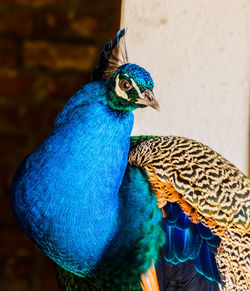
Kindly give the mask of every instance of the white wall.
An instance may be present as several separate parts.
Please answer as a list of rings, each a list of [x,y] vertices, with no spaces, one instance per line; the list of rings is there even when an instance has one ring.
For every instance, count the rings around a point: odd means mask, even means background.
[[[123,0],[122,27],[128,27],[127,44],[129,60],[142,66],[150,72],[155,82],[155,94],[161,106],[160,114],[150,109],[137,110],[133,134],[179,135],[195,139],[208,145],[239,167],[243,172],[247,174],[249,115],[250,39],[248,18],[250,18],[250,1],[245,0]]]

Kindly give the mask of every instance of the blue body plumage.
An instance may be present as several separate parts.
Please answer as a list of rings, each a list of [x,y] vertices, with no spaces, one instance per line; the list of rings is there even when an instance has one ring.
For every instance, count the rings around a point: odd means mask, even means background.
[[[119,191],[127,165],[128,154],[130,145],[130,136],[133,125],[133,115],[131,111],[139,107],[150,106],[154,107],[158,105],[153,96],[153,82],[149,73],[137,65],[128,63],[126,58],[122,64],[117,58],[117,50],[121,43],[120,39],[124,34],[122,29],[117,35],[113,44],[105,47],[105,53],[101,54],[100,63],[94,74],[95,81],[82,88],[71,98],[57,117],[54,128],[42,145],[25,159],[19,167],[12,182],[11,195],[13,209],[16,217],[25,232],[42,251],[59,265],[69,271],[80,276],[92,275],[97,273],[101,261],[102,269],[124,247],[124,240],[116,239],[117,233],[122,233],[124,226],[121,222],[124,213],[128,210],[125,205],[122,213],[119,212],[122,202],[119,197]],[[138,231],[133,236],[131,231],[128,240],[137,242],[138,238]],[[138,226],[144,221],[142,217],[134,218]],[[144,261],[140,259],[140,264],[144,265]]]
[[[112,240],[117,230],[118,198],[117,194],[126,168],[130,135],[133,123],[133,114],[128,112],[115,112],[99,102],[89,105],[79,105],[75,107],[75,97],[68,102],[74,106],[66,105],[66,109],[58,117],[55,128],[42,145],[25,160],[15,177],[12,188],[14,209],[18,220],[31,240],[56,262],[75,274],[82,275],[93,268],[97,260],[101,257],[108,242]],[[77,100],[91,95],[95,99],[102,95],[103,83],[92,83],[83,88],[77,95]]]

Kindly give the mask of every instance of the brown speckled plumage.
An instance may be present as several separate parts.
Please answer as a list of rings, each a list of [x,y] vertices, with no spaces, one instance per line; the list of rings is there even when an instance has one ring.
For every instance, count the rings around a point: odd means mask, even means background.
[[[131,150],[129,156],[129,163],[144,169],[149,177],[148,180],[154,193],[155,193],[158,199],[158,204],[161,209],[168,201],[177,202],[194,223],[201,222],[210,228],[214,234],[218,235],[222,240],[216,259],[224,284],[222,290],[250,290],[250,181],[245,175],[232,164],[216,152],[203,144],[187,138],[172,136],[167,137],[154,137],[136,145]]]

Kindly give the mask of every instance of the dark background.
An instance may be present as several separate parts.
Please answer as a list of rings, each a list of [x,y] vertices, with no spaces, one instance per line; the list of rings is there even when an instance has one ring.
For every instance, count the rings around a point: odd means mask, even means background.
[[[92,69],[97,62],[99,53],[106,41],[112,39],[119,28],[121,0],[0,0],[0,7],[0,139],[1,154],[0,159],[0,291],[44,291],[57,290],[53,263],[38,251],[23,233],[15,221],[12,212],[9,199],[10,183],[17,166],[25,156],[39,146],[53,126],[53,120],[71,95],[90,80]]]

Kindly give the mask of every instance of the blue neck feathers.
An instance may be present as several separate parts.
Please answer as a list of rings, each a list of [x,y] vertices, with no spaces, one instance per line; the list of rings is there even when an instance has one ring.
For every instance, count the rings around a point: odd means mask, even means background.
[[[125,171],[130,142],[130,136],[133,124],[133,114],[129,112],[122,112],[114,111],[105,105],[105,91],[104,82],[94,82],[87,85],[72,97],[58,116],[53,130],[43,144],[23,161],[16,174],[12,186],[12,199],[14,211],[17,219],[23,227],[25,232],[42,251],[60,265],[75,274],[84,275],[92,270],[109,242],[113,239],[117,231],[118,199],[118,191]]]

